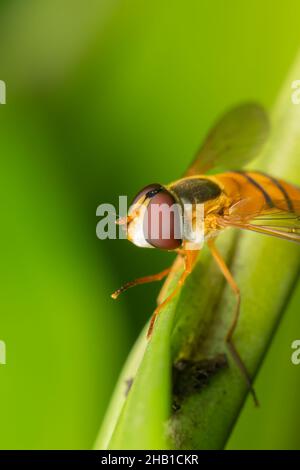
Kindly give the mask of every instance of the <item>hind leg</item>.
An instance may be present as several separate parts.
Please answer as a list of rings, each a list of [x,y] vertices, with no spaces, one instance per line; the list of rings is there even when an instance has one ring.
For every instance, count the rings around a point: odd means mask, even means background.
[[[233,319],[229,329],[225,338],[229,349],[233,359],[240,370],[246,381],[249,389],[253,397],[256,406],[260,405],[259,404],[255,391],[253,387],[251,379],[247,369],[240,355],[235,346],[232,338],[239,319],[241,299],[240,290],[230,271],[218,250],[212,240],[208,241],[208,245],[214,258],[225,278],[229,284],[236,297],[236,304]]]

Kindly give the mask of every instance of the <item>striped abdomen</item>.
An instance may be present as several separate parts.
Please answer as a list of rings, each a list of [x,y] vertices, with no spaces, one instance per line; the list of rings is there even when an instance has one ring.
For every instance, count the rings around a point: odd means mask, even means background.
[[[245,213],[256,212],[260,210],[269,211],[278,209],[295,213],[300,215],[300,188],[281,180],[260,172],[255,172],[238,171],[234,172],[229,172],[214,176],[223,188],[223,190],[232,202],[232,205],[242,200],[245,201],[244,206]]]

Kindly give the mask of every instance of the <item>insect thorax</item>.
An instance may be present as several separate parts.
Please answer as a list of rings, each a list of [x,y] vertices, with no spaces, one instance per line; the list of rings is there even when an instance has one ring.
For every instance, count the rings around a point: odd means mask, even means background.
[[[198,236],[204,240],[216,234],[218,230],[217,215],[222,208],[224,199],[224,194],[222,189],[216,182],[209,178],[203,177],[190,177],[176,181],[169,186],[170,191],[173,193],[178,202],[181,206],[183,211],[185,224],[185,233],[189,240],[189,234],[197,230],[203,234]]]
[[[222,191],[219,185],[210,179],[203,177],[192,177],[190,178],[184,178],[180,180],[176,181],[170,185],[170,189],[175,195],[178,201],[182,204],[203,204],[208,201],[216,199],[221,195]]]

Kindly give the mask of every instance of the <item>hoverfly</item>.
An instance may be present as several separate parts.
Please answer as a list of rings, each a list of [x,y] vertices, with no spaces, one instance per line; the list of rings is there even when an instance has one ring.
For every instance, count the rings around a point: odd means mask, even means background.
[[[188,240],[184,236],[180,239],[174,236],[174,219],[169,219],[169,238],[158,236],[154,239],[143,234],[143,219],[147,218],[150,225],[156,225],[160,222],[147,215],[152,204],[170,206],[175,203],[180,204],[187,201],[193,205],[200,204],[204,205],[204,237],[218,266],[235,294],[237,300],[232,322],[226,337],[226,341],[233,357],[245,378],[256,402],[256,398],[249,375],[233,343],[233,334],[238,321],[241,298],[239,288],[215,244],[214,240],[221,231],[229,227],[235,227],[261,233],[300,243],[300,188],[262,172],[240,170],[258,154],[266,140],[269,132],[269,124],[267,116],[262,107],[254,103],[247,103],[234,108],[225,114],[213,127],[183,178],[167,185],[155,184],[148,185],[137,194],[129,210],[127,217],[119,219],[117,223],[126,225],[128,239],[138,246],[158,248],[177,252],[178,256],[172,268],[173,273],[184,261],[184,269],[173,292],[158,305],[151,319],[148,333],[150,337],[157,314],[176,295],[195,265],[200,250],[189,250]],[[170,274],[170,268],[155,275],[144,277],[128,283],[112,294],[112,298],[117,298],[120,293],[135,285],[160,280]],[[224,172],[225,168],[232,170]]]

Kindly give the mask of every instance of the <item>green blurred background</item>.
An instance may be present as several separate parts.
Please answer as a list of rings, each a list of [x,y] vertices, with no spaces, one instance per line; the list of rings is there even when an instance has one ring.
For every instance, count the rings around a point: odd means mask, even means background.
[[[207,0],[151,0],[2,0],[0,4],[0,79],[7,83],[7,105],[0,105],[1,197],[1,289],[0,339],[7,343],[7,365],[0,365],[0,448],[90,448],[93,444],[120,369],[133,342],[153,309],[159,285],[150,285],[131,290],[118,303],[111,300],[109,294],[125,281],[147,273],[153,273],[170,264],[173,255],[139,249],[125,241],[101,241],[96,238],[96,207],[103,202],[117,203],[119,194],[134,195],[138,189],[150,182],[167,182],[180,176],[212,122],[226,107],[253,98],[270,109],[300,45],[299,28],[300,4],[298,0],[275,1]],[[258,411],[248,401],[229,442],[229,448],[300,448],[298,425],[300,414],[298,391],[300,387],[300,368],[290,363],[291,341],[300,338],[300,292],[298,288],[258,377],[257,390],[262,406]]]

